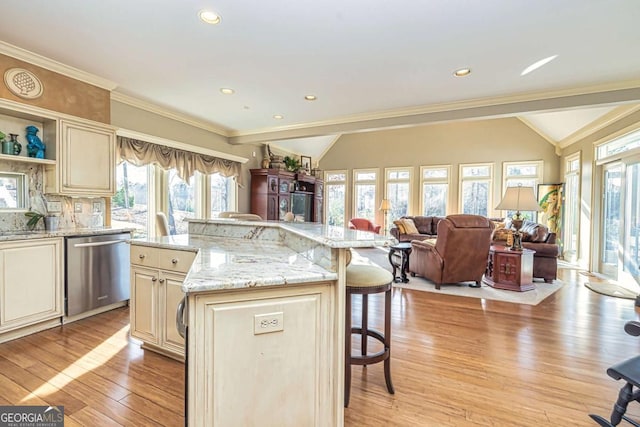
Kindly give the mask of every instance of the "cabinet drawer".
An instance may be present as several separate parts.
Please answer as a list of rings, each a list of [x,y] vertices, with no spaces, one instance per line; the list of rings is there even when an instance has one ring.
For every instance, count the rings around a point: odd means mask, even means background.
[[[158,250],[158,267],[161,269],[171,271],[186,273],[190,269],[196,254],[195,252],[187,251],[164,249]]]
[[[146,246],[134,245],[132,243],[130,252],[131,262],[133,264],[155,268],[159,267],[158,266],[158,249]]]

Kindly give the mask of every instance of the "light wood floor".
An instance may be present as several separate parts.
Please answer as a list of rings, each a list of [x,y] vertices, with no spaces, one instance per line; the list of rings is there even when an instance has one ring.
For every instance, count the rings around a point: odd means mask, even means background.
[[[633,301],[601,296],[586,289],[582,284],[590,278],[570,269],[561,269],[560,275],[566,286],[536,307],[408,290],[395,290],[393,300],[392,378],[397,392],[392,396],[386,392],[381,364],[366,367],[354,367],[350,407],[345,410],[345,426],[595,426],[586,415],[593,412],[608,416],[620,385],[605,374],[607,366],[640,352],[640,340],[623,333],[623,325],[627,320],[638,319]],[[142,349],[128,338],[128,310],[124,308],[0,345],[0,404],[65,405],[66,426],[153,425],[179,426],[184,424],[183,385],[183,364]],[[370,319],[380,324],[381,299],[370,304]]]

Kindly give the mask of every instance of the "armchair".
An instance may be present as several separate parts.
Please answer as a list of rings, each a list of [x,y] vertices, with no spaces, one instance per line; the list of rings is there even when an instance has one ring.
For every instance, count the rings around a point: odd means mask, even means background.
[[[415,240],[411,242],[412,248],[409,258],[409,270],[412,276],[420,275],[434,282],[438,291],[442,283],[456,283],[466,281],[475,281],[474,287],[479,287],[486,268],[493,227],[493,223],[483,216],[462,214],[460,215],[449,215],[438,223],[437,230],[437,238],[423,241]]]
[[[365,218],[352,218],[349,222],[348,227],[351,229],[364,231],[368,231],[379,234],[381,226],[373,223],[369,220]]]

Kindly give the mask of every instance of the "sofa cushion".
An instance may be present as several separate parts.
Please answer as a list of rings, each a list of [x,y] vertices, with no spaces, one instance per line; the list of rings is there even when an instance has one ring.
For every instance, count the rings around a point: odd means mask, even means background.
[[[414,220],[410,218],[402,218],[401,220],[403,225],[404,225],[406,235],[407,234],[419,234],[421,233],[414,222]]]
[[[404,224],[402,220],[394,220],[393,223],[397,228],[400,234],[406,234],[406,230]]]
[[[546,242],[549,232],[547,227],[541,224],[528,220],[524,220],[520,231],[522,234],[522,242],[533,242],[535,243]],[[512,228],[512,222],[510,218],[505,221],[505,228]]]
[[[432,217],[432,230],[430,234],[432,234],[436,235],[437,234],[437,230],[438,224],[445,218],[443,217]]]
[[[417,233],[426,234],[434,234],[432,226],[432,217],[428,216],[408,216],[404,218],[410,219],[413,221],[417,229]]]

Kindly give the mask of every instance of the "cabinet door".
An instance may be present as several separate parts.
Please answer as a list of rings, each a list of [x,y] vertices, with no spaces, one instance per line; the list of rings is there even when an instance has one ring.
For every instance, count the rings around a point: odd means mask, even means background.
[[[139,339],[152,344],[159,344],[158,333],[159,305],[158,286],[159,273],[158,270],[144,268],[132,266],[131,271],[130,319],[131,323],[130,327],[131,335]]]
[[[162,339],[161,346],[173,352],[184,355],[184,339],[180,336],[176,327],[176,313],[178,305],[184,296],[181,287],[185,276],[177,274],[170,274],[162,272],[161,279],[162,299],[164,300],[164,304],[162,324]]]
[[[274,219],[280,220],[284,220],[284,215],[291,210],[290,207],[290,196],[288,195],[281,195],[278,197],[279,201],[278,217]]]
[[[520,285],[520,255],[515,254],[513,255],[500,253],[495,256],[496,265],[494,265],[494,277],[497,282],[504,284]]]
[[[314,200],[314,216],[313,221],[315,222],[322,223],[323,221],[323,198],[319,198],[317,196]]]
[[[63,194],[110,195],[115,194],[115,132],[110,128],[91,124],[61,121],[61,157],[58,165],[61,184],[59,191]]]
[[[5,331],[61,316],[63,312],[61,239],[47,239],[35,241],[17,242],[0,246],[0,293],[2,297],[0,301],[0,331]]]

